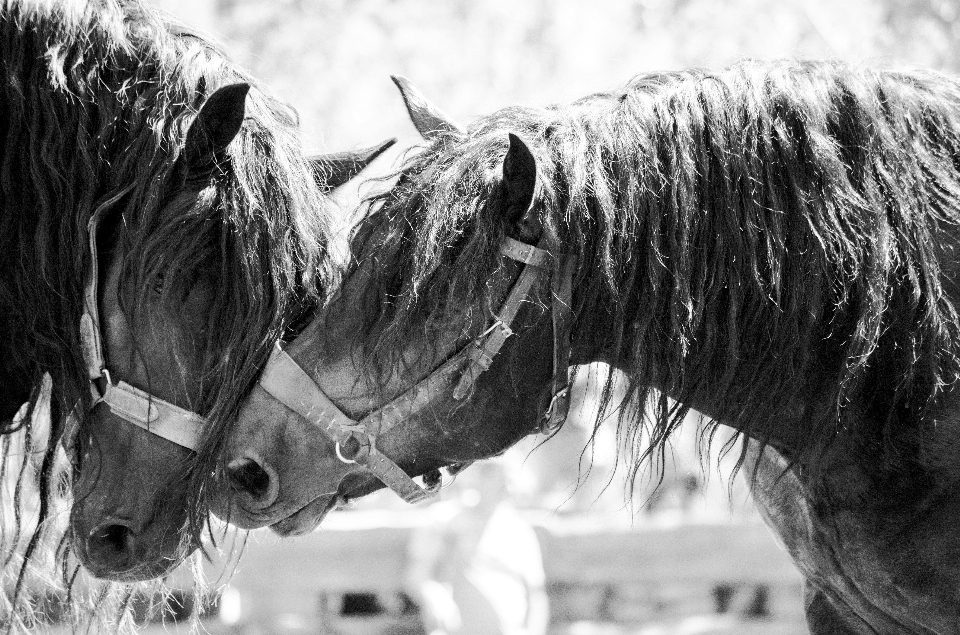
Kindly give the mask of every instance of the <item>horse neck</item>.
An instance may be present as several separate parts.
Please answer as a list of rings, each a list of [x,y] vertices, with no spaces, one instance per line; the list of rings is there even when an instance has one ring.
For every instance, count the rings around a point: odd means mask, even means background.
[[[931,76],[879,75],[825,64],[745,65],[708,83],[697,80],[661,94],[647,86],[629,87],[620,107],[605,96],[585,103],[549,140],[555,166],[564,176],[556,219],[569,224],[570,246],[581,259],[581,275],[575,286],[581,313],[577,335],[578,359],[607,361],[624,370],[641,394],[656,389],[758,439],[781,438],[809,455],[840,434],[859,435],[887,447],[905,442],[929,421],[928,408],[942,386],[956,381],[956,302],[944,296],[942,262],[953,260],[955,237],[942,244],[935,226],[955,227],[958,174],[950,157],[958,142],[955,121],[957,98],[954,82]],[[759,88],[786,68],[791,74],[774,100]],[[916,121],[937,135],[912,133]],[[758,87],[756,93],[742,90],[743,82]],[[785,120],[791,130],[774,133]],[[943,254],[930,252],[941,243]]]
[[[574,305],[580,307],[573,331],[572,364],[605,363],[627,375],[631,390],[641,397],[662,394],[680,404],[681,410],[694,409],[716,422],[725,424],[757,440],[768,442],[789,453],[792,449],[806,447],[812,423],[829,416],[831,407],[829,384],[834,376],[827,370],[835,361],[832,349],[819,350],[812,358],[824,361],[821,376],[798,376],[795,382],[771,382],[770,377],[795,372],[788,364],[794,359],[797,347],[810,343],[782,341],[759,328],[754,338],[730,332],[729,315],[711,305],[691,307],[694,313],[689,321],[695,327],[683,333],[685,344],[679,345],[674,313],[670,309],[672,298],[654,285],[635,288],[631,297],[615,299],[587,291],[588,301],[576,297],[576,288],[589,289],[589,285],[575,285]],[[770,307],[749,319],[761,324],[774,318],[777,307]],[[741,297],[741,306],[761,306],[768,298]],[[727,272],[726,284],[748,290],[749,285],[736,283],[736,272]],[[769,386],[786,386],[778,391],[767,391]]]

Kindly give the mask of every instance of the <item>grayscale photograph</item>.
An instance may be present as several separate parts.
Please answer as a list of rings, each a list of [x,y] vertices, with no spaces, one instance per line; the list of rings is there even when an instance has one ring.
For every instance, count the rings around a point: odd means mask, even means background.
[[[960,3],[954,0],[0,0],[0,635],[960,635]]]

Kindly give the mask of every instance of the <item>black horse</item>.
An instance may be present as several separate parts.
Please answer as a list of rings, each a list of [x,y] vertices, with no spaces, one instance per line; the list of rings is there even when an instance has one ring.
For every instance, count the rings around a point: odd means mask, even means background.
[[[208,41],[168,22],[147,5],[134,0],[67,0],[55,3],[6,1],[0,10],[0,376],[0,432],[5,434],[3,466],[13,454],[10,434],[23,434],[23,457],[39,453],[39,518],[25,519],[17,512],[4,521],[4,533],[32,532],[25,558],[42,560],[39,546],[62,483],[57,470],[58,442],[69,426],[76,502],[71,514],[71,541],[61,543],[97,576],[125,580],[155,577],[171,569],[196,547],[206,516],[201,493],[218,470],[221,441],[276,340],[313,308],[330,281],[326,250],[332,207],[324,192],[355,173],[380,150],[310,159],[302,150],[295,111],[265,93]],[[195,453],[132,425],[98,397],[122,382],[150,393],[151,408],[162,402],[197,413]],[[47,376],[52,433],[43,447],[34,447],[33,420]],[[99,331],[103,344],[102,368],[91,368],[91,336]],[[100,315],[99,329],[82,325],[91,313]],[[30,475],[25,459],[19,481]]]
[[[566,365],[604,361],[626,373],[631,395],[620,415],[620,432],[633,438],[641,460],[660,450],[690,407],[711,417],[706,434],[722,422],[751,440],[742,453],[764,514],[785,540],[809,583],[809,624],[815,633],[956,633],[960,627],[960,540],[952,529],[960,516],[957,401],[960,198],[960,82],[933,72],[883,72],[832,62],[744,62],[722,71],[695,70],[639,76],[621,90],[550,108],[508,108],[461,129],[406,85],[405,100],[429,146],[404,164],[395,187],[378,198],[354,237],[355,264],[338,301],[286,349],[289,357],[307,371],[302,398],[290,394],[285,409],[269,376],[253,391],[228,448],[230,459],[260,469],[260,485],[219,501],[247,526],[270,524],[288,534],[315,525],[338,498],[360,495],[381,486],[366,467],[389,457],[409,474],[431,474],[435,468],[495,454],[533,428],[556,376],[566,382]],[[426,407],[402,423],[383,410],[353,426],[331,407],[317,408],[315,384],[349,414],[364,415],[405,391],[471,339],[488,352],[486,331],[498,330],[507,289],[531,265],[542,270],[491,368],[473,386],[471,399],[456,400],[458,377],[490,363],[488,354],[457,356],[451,380],[432,381]],[[571,354],[551,369],[551,350],[563,352],[569,340]],[[283,353],[273,353],[278,365],[296,377]]]

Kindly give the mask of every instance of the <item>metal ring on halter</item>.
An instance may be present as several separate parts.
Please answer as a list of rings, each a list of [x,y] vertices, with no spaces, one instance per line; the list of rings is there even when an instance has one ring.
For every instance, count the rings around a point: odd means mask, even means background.
[[[346,464],[357,464],[356,460],[345,458],[342,453],[341,449],[341,445],[338,440],[335,445],[335,451],[338,458],[342,462]]]

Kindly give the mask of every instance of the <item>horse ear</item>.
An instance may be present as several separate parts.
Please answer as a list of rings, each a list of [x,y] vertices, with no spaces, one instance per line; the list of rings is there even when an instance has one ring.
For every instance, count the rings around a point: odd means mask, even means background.
[[[392,75],[391,78],[399,89],[409,115],[415,127],[425,140],[430,141],[446,134],[465,135],[467,131],[431,102],[407,79],[401,76]]]
[[[522,231],[534,221],[529,217],[536,193],[539,188],[536,159],[526,143],[517,135],[509,133],[509,148],[503,160],[502,171],[502,184],[504,192],[504,212],[509,222],[513,223],[519,232],[526,233]]]
[[[357,175],[385,151],[396,143],[397,139],[391,138],[377,145],[359,150],[325,154],[310,158],[314,172],[321,184],[321,189],[325,192],[329,192],[341,186]]]
[[[236,83],[219,88],[204,102],[187,132],[183,156],[187,179],[193,181],[206,181],[224,160],[225,150],[241,129],[245,114],[245,100],[250,87],[247,83]]]

